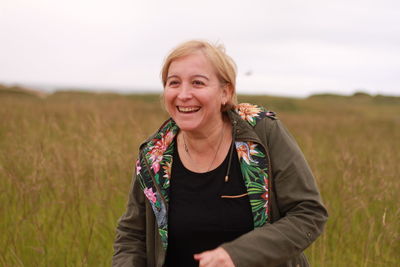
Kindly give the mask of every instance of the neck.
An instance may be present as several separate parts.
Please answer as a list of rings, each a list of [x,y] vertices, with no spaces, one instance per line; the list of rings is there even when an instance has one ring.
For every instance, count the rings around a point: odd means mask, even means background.
[[[222,119],[207,129],[207,132],[201,132],[181,131],[182,138],[186,144],[188,150],[192,152],[198,153],[202,153],[207,151],[211,149],[211,150],[215,150],[221,141],[221,135],[224,134],[224,129],[226,126],[226,122]]]
[[[212,127],[208,127],[208,135],[184,131],[179,132],[178,137],[178,148],[181,160],[185,167],[193,171],[203,173],[201,172],[206,172],[218,166],[223,162],[232,142],[231,130],[232,130],[231,126],[227,119],[226,119],[212,125]]]

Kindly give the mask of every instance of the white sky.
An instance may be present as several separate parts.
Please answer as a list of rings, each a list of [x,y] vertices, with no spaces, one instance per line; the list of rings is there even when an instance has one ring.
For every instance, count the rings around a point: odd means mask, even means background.
[[[163,59],[170,50],[180,42],[191,39],[204,39],[222,42],[238,66],[238,92],[281,95],[306,96],[312,93],[325,92],[349,94],[361,89],[372,94],[400,95],[400,1],[396,0],[296,0],[277,1],[263,0],[219,0],[210,1],[170,0],[166,1],[142,0],[0,0],[0,83],[12,83],[54,85],[94,88],[115,88],[121,91],[144,90],[162,90],[159,74]]]

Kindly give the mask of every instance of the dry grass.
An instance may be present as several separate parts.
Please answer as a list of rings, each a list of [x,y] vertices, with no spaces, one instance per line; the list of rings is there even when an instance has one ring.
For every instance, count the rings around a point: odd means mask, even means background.
[[[44,99],[28,96],[1,94],[0,102],[0,266],[110,266],[115,224],[124,209],[138,146],[167,116],[161,109],[156,96],[122,96],[109,94],[57,93]],[[400,210],[398,204],[400,161],[400,104],[397,100],[381,98],[314,98],[303,100],[263,97],[243,97],[242,100],[262,104],[276,111],[299,142],[316,176],[325,202],[330,212],[330,218],[325,233],[306,251],[313,266],[396,266],[400,249]]]

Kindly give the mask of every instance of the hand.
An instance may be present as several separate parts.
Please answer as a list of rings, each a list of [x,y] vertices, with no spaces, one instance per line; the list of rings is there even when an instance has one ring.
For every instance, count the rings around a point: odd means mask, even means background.
[[[212,267],[216,266],[219,267],[234,267],[234,263],[233,263],[231,258],[229,255],[223,248],[220,247],[213,250],[206,251],[201,253],[197,254],[194,255],[194,259],[199,261],[199,267]]]

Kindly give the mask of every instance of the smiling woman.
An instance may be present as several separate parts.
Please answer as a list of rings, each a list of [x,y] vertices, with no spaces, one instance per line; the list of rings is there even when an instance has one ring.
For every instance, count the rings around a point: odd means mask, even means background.
[[[312,174],[298,146],[273,112],[252,104],[236,104],[235,64],[222,48],[202,41],[189,41],[175,48],[166,59],[162,71],[164,105],[171,117],[158,130],[141,145],[126,212],[118,223],[113,266],[211,266],[309,266],[302,251],[314,241],[322,231],[328,215],[322,203]]]
[[[200,134],[207,136],[212,132],[222,128],[222,121],[221,104],[226,103],[232,94],[231,87],[226,85],[221,88],[220,83],[211,64],[200,51],[196,53],[189,55],[173,61],[170,65],[164,93],[165,104],[168,112],[178,125],[182,131]]]

